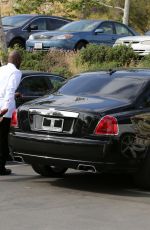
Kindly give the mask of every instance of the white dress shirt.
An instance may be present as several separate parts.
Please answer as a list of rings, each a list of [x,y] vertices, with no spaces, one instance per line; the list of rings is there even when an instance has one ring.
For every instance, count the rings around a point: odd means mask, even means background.
[[[12,114],[16,107],[15,98],[15,92],[20,83],[22,74],[21,71],[16,68],[14,64],[10,63],[8,63],[8,64],[1,67],[0,68],[0,109],[8,109],[8,111],[4,116],[4,117],[11,118],[12,116]]]

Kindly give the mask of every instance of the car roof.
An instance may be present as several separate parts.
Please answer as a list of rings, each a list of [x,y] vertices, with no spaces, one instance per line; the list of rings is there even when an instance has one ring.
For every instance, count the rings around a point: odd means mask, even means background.
[[[34,76],[39,75],[51,75],[60,77],[65,79],[66,78],[62,76],[57,74],[46,72],[41,71],[27,70],[21,70],[22,74],[22,78],[27,77],[25,76],[29,76],[33,75],[31,76],[36,75]]]
[[[19,14],[15,15],[7,16],[8,17],[14,17],[19,16],[17,17],[22,16],[32,17],[30,18],[35,17],[47,17],[54,18],[63,19],[67,21],[71,21],[70,22],[73,20],[64,17],[58,16],[56,16],[52,15],[54,16],[50,15],[38,14]]]
[[[150,80],[150,69],[131,69],[125,70],[127,69],[124,69],[120,70],[111,70],[105,71],[107,70],[102,71],[90,72],[86,72],[79,74],[83,76],[85,75],[86,77],[87,75],[90,76],[94,75],[106,77],[108,76],[113,77],[128,77],[139,79],[143,79]]]
[[[36,17],[49,17],[55,19],[62,19],[69,22],[72,22],[72,20],[64,17],[56,16],[52,15],[54,16],[50,15],[38,14],[16,14],[18,15],[3,16],[6,17],[16,17],[25,16],[29,17],[29,19]]]
[[[106,19],[83,19],[81,20],[77,20],[80,21],[85,21],[89,22],[87,21],[92,22],[105,22],[103,21],[112,22],[116,22],[120,24],[124,24],[122,23],[121,22],[109,19],[110,20]]]

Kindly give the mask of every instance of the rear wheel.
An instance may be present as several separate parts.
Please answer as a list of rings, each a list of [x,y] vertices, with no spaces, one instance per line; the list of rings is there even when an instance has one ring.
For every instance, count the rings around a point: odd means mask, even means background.
[[[127,158],[130,159],[143,159],[145,157],[146,151],[146,147],[144,146],[139,145],[135,145],[135,135],[130,133],[126,133],[128,134],[123,135],[120,141],[120,149],[121,155],[122,155]]]
[[[61,177],[67,170],[67,168],[61,167],[53,166],[38,164],[32,164],[32,167],[34,171],[44,177]]]
[[[134,144],[135,135],[130,134],[126,134],[121,138],[120,145],[120,150],[122,155],[127,158],[136,158],[136,154],[132,147],[133,142]]]

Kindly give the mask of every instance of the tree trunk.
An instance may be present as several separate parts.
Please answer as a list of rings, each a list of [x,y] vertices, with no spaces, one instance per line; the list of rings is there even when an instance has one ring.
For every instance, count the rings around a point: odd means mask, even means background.
[[[2,24],[1,15],[1,11],[0,14],[0,64],[3,64],[1,65],[5,64],[7,52],[6,38],[5,35]]]
[[[129,14],[130,4],[130,0],[125,0],[124,10],[123,21],[124,24],[128,25],[129,19]]]

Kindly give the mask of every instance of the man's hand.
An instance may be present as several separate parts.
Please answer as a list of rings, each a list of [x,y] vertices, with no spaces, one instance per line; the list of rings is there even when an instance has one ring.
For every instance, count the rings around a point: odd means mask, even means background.
[[[1,110],[0,111],[0,117],[1,117],[5,114],[7,113],[8,109],[3,109]]]
[[[7,113],[8,109],[2,109],[4,110],[0,110],[0,123],[3,119],[3,115]]]

